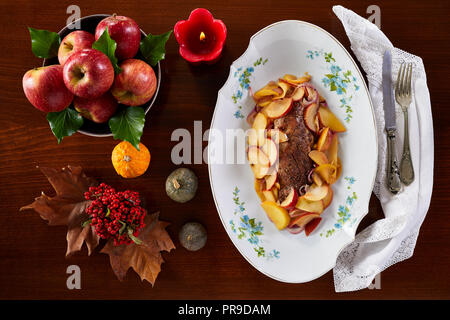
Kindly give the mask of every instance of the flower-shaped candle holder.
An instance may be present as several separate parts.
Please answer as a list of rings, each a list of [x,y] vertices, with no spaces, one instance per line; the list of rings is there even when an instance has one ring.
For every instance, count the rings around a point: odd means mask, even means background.
[[[202,8],[194,9],[187,20],[178,21],[174,28],[174,33],[179,45],[179,50],[180,54],[184,59],[193,64],[199,64],[203,62],[212,64],[219,59],[226,39],[227,31],[225,24],[221,20],[215,19],[211,13],[207,10]]]

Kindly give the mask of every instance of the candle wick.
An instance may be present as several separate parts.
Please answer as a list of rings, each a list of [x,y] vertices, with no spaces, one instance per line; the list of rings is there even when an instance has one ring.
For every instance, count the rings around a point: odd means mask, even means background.
[[[204,32],[201,32],[200,35],[200,41],[204,41],[206,38],[206,36]]]

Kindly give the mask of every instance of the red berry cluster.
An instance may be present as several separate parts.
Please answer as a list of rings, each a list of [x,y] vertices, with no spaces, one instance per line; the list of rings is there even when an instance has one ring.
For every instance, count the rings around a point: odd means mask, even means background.
[[[117,192],[114,188],[102,182],[98,187],[90,187],[89,191],[85,192],[84,196],[86,200],[93,200],[91,204],[86,211],[90,218],[90,223],[94,228],[99,237],[105,239],[114,239],[114,245],[129,244],[133,242],[137,243],[141,242],[137,237],[141,229],[145,226],[144,219],[146,212],[140,205],[141,201],[138,192],[128,190],[121,192]]]

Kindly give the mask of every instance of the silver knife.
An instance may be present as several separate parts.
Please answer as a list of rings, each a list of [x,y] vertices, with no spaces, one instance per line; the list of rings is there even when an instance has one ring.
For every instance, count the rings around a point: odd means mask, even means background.
[[[392,59],[390,50],[386,50],[383,57],[382,76],[383,100],[385,119],[385,129],[387,133],[387,157],[388,155],[387,164],[387,185],[388,189],[391,193],[396,194],[400,191],[401,187],[398,171],[398,164],[396,154],[396,148],[395,144],[396,136],[396,121],[395,106],[391,72],[392,66]]]

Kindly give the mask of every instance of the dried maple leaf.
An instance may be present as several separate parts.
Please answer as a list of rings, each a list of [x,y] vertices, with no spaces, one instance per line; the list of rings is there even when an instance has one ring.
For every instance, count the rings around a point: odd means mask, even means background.
[[[42,192],[41,196],[36,198],[34,202],[29,205],[20,208],[20,211],[28,209],[33,209],[40,214],[41,218],[48,221],[49,225],[68,225],[67,240],[67,247],[66,256],[80,250],[85,241],[88,248],[88,254],[90,255],[99,242],[99,238],[90,225],[82,227],[82,223],[88,219],[85,209],[91,202],[84,199],[84,193],[91,186],[96,185],[96,181],[86,176],[81,167],[76,167],[68,166],[59,170],[43,167],[39,168],[45,175],[56,192],[56,196],[50,197]]]
[[[140,232],[138,238],[143,242],[139,245],[134,243],[127,245],[115,246],[110,239],[101,251],[101,252],[109,255],[112,268],[119,280],[123,281],[128,270],[131,266],[138,274],[143,282],[144,278],[153,285],[161,269],[161,265],[164,261],[161,255],[161,250],[169,251],[175,247],[169,235],[165,229],[170,224],[159,220],[159,212],[145,216],[145,226]]]

